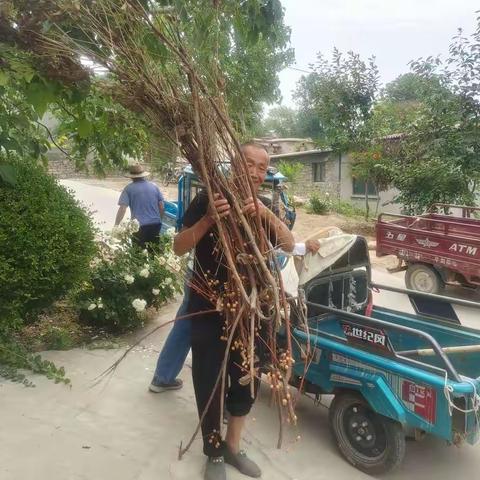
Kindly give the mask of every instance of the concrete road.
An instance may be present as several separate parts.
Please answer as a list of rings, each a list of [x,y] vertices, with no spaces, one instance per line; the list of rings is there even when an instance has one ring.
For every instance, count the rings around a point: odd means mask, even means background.
[[[65,367],[73,384],[72,388],[56,385],[42,377],[32,377],[37,385],[33,390],[0,379],[0,480],[157,480],[161,479],[200,480],[204,461],[199,440],[195,442],[182,461],[176,460],[179,444],[188,440],[197,422],[189,359],[181,375],[185,382],[183,390],[161,394],[152,394],[147,391],[159,350],[168,331],[159,330],[128,356],[111,378],[92,388],[92,381],[121,355],[122,350],[96,350],[76,349],[65,352],[47,352],[46,357]],[[352,480],[369,478],[345,462],[332,443],[327,421],[328,411],[325,406],[316,406],[307,398],[302,398],[297,406],[298,430],[286,426],[284,446],[280,451],[275,448],[278,430],[276,410],[268,406],[268,390],[263,388],[248,422],[243,442],[250,454],[263,468],[263,478],[267,480],[287,479],[306,480],[319,479]],[[415,478],[445,480],[456,478],[476,478],[480,465],[480,448],[465,446],[459,449],[434,438],[428,438],[420,443],[408,443],[405,461],[399,469],[387,477],[392,480],[399,480]],[[173,304],[163,310],[156,323],[161,323],[172,318],[177,306]],[[229,467],[228,474],[230,480],[245,479]],[[323,402],[328,405],[330,398],[324,397]]]
[[[72,192],[74,195],[86,209],[92,213],[96,224],[102,231],[107,231],[112,229],[114,225],[116,213],[118,209],[117,203],[120,195],[120,192],[106,188],[86,184],[79,181],[65,180],[61,180],[60,183]],[[130,218],[128,209],[124,219],[126,220]]]
[[[56,385],[42,377],[33,376],[37,388],[30,389],[0,379],[0,480],[200,480],[204,461],[198,440],[181,462],[176,460],[179,444],[188,440],[196,425],[197,418],[188,360],[181,375],[185,382],[183,390],[161,394],[152,394],[147,391],[157,356],[168,331],[161,329],[132,352],[109,379],[94,387],[92,381],[121,355],[122,350],[96,350],[76,349],[66,352],[47,352],[46,357],[65,367],[73,384],[72,388]],[[276,410],[268,406],[268,391],[262,388],[259,398],[248,421],[244,442],[250,454],[262,466],[264,479],[315,480],[357,480],[369,478],[345,462],[333,445],[328,428],[328,397],[323,398],[325,406],[316,406],[307,398],[301,398],[297,408],[299,429],[285,428],[285,440],[282,450],[275,449],[278,430]],[[475,478],[480,468],[480,447],[447,447],[443,442],[430,437],[420,443],[408,443],[405,461],[400,468],[386,477],[392,480],[421,479],[450,480],[454,478]],[[376,301],[392,308],[412,308],[401,295],[387,293],[377,297]],[[107,199],[100,208],[92,195],[102,195],[89,187],[82,193],[95,204],[106,222],[112,219]],[[154,325],[147,325],[147,330],[172,318],[178,305],[172,304],[163,309]],[[374,277],[378,282],[403,284],[401,278],[387,276],[385,272],[375,272]],[[229,480],[245,478],[227,466]],[[468,312],[468,321],[475,323],[476,316]],[[111,195],[111,204],[115,204],[117,195]]]
[[[38,387],[30,389],[5,381],[0,381],[1,428],[0,433],[0,479],[7,480],[157,480],[161,479],[192,480],[200,479],[204,461],[199,440],[194,443],[191,450],[181,462],[176,459],[180,441],[186,442],[195,428],[197,418],[188,360],[182,374],[186,386],[180,391],[154,395],[147,391],[157,355],[167,332],[160,330],[127,357],[111,378],[92,388],[93,379],[122,354],[120,350],[95,350],[77,349],[66,352],[50,352],[45,355],[59,365],[64,365],[73,383],[72,388],[56,385],[42,377],[33,377]],[[369,478],[343,461],[332,442],[327,421],[328,409],[324,406],[316,406],[308,398],[302,398],[297,406],[298,429],[286,428],[284,446],[280,451],[275,448],[278,430],[276,410],[268,406],[268,389],[262,389],[247,426],[244,443],[251,455],[263,468],[265,480],[289,479],[306,480],[319,479],[352,480]],[[444,442],[428,437],[421,443],[408,443],[405,461],[399,469],[387,477],[393,480],[416,478],[446,480],[458,477],[475,478],[480,467],[480,448],[466,446],[462,448],[447,447]],[[177,306],[173,304],[164,310],[156,322],[161,323],[173,317]],[[231,480],[244,478],[229,467],[228,474]],[[329,397],[322,399],[327,406]]]
[[[415,313],[413,308],[407,296],[402,294],[382,290],[378,293],[374,293],[374,303],[377,305],[402,311],[409,313]],[[385,269],[384,271],[375,269],[372,272],[373,281],[379,284],[400,288],[405,288],[404,277],[404,273],[389,274]],[[453,305],[455,311],[462,324],[472,328],[480,329],[480,307],[478,310],[463,306]],[[442,294],[446,296],[472,301],[480,304],[480,296],[479,292],[459,287],[447,287]]]

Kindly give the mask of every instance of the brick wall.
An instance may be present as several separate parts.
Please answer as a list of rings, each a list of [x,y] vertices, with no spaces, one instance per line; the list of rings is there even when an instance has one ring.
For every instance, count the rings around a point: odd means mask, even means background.
[[[82,171],[77,171],[75,168],[74,162],[66,157],[65,154],[56,148],[50,150],[47,154],[48,160],[48,171],[53,175],[58,178],[62,179],[76,177],[85,177],[88,175]]]
[[[279,163],[283,161],[295,162],[301,163],[303,167],[301,174],[297,183],[294,187],[295,195],[301,198],[308,198],[312,193],[317,192],[321,194],[327,193],[338,198],[340,194],[340,184],[338,180],[338,157],[329,152],[317,152],[319,153],[304,155],[298,155],[293,158],[289,157],[285,158],[272,158],[271,164],[278,168]],[[325,169],[324,181],[318,182],[314,182],[314,164],[323,164]]]
[[[90,167],[88,172],[83,169],[81,170],[76,169],[74,161],[70,159],[60,150],[56,148],[54,148],[47,152],[48,164],[47,168],[49,172],[56,177],[61,179],[76,178],[83,178],[95,176],[95,175]],[[117,169],[106,172],[109,177],[124,176],[124,171]]]

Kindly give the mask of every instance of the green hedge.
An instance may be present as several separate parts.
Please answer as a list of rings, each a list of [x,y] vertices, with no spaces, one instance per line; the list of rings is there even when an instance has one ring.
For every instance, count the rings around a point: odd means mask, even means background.
[[[68,191],[57,183],[40,165],[23,159],[9,162],[15,174],[13,183],[11,178],[0,178],[0,331],[17,326],[26,321],[33,320],[38,313],[66,294],[71,289],[88,277],[90,262],[95,254],[94,231],[91,219]]]

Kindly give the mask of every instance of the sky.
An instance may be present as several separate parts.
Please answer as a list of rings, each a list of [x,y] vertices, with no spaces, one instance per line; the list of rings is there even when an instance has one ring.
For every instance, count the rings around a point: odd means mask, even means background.
[[[408,64],[410,60],[437,54],[447,54],[450,41],[460,26],[468,35],[474,32],[476,24],[476,11],[480,10],[480,0],[281,0],[285,10],[285,23],[291,27],[291,45],[295,50],[296,64],[292,67],[308,70],[310,64],[315,62],[317,51],[329,56],[334,46],[344,52],[352,50],[360,54],[363,60],[374,54],[380,73],[382,83],[386,83],[409,70]],[[280,73],[281,91],[284,105],[295,106],[291,93],[302,73],[288,67]]]

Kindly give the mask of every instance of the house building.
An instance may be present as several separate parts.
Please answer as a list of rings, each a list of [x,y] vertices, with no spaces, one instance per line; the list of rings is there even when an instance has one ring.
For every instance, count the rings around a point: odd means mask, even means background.
[[[261,138],[255,138],[254,142],[263,146],[267,150],[270,155],[291,153],[311,150],[315,147],[315,143],[309,138],[286,138],[266,137]]]
[[[314,192],[321,194],[328,193],[331,197],[347,201],[362,208],[365,206],[365,182],[352,178],[351,167],[351,157],[347,154],[338,154],[328,149],[314,149],[314,142],[310,139],[300,139],[292,138],[286,139],[264,138],[255,140],[269,151],[272,165],[278,168],[281,162],[294,162],[301,163],[303,168],[296,187],[296,195],[306,200]],[[368,184],[368,198],[371,211],[375,211],[378,205],[378,212],[386,211],[399,214],[400,208],[398,204],[391,203],[397,192],[393,189],[383,192],[377,193],[373,185]]]

